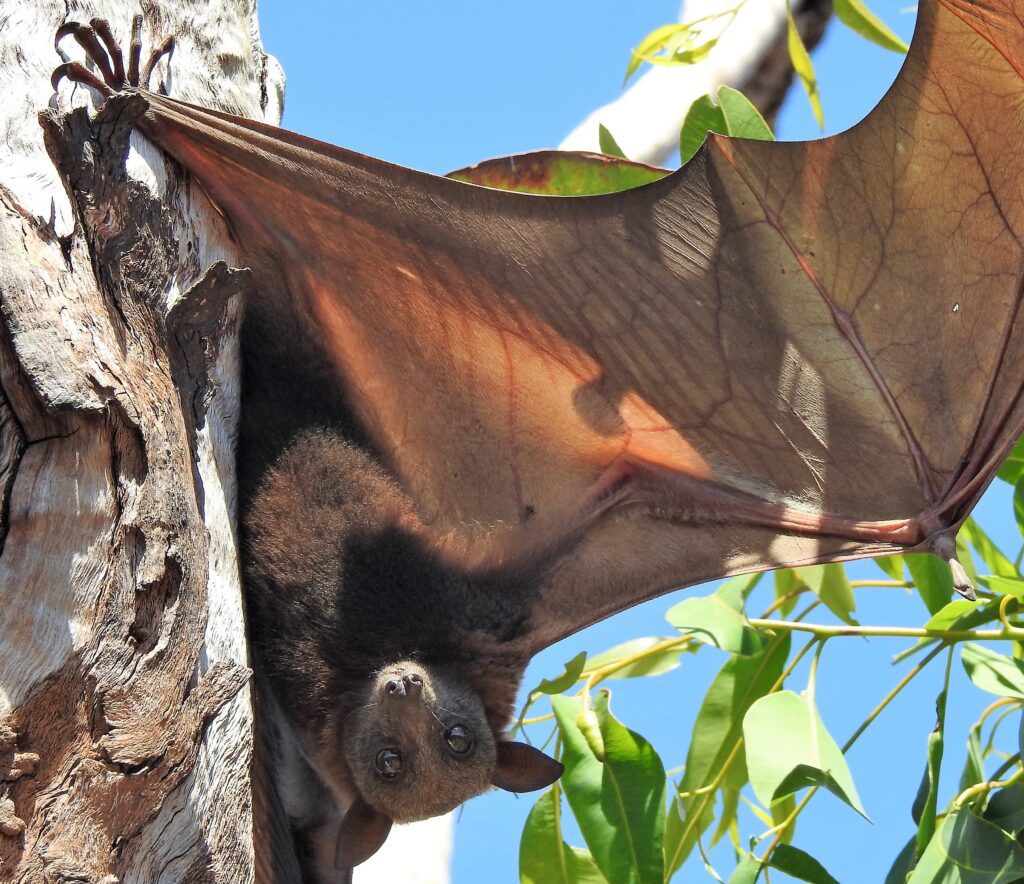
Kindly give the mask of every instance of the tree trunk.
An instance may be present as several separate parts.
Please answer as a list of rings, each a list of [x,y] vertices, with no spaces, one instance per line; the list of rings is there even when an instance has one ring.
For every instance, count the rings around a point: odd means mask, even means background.
[[[223,224],[162,154],[141,144],[123,164],[140,101],[117,99],[94,121],[85,112],[88,90],[62,91],[79,109],[39,112],[51,100],[50,73],[57,63],[52,36],[65,20],[105,16],[126,45],[134,3],[106,0],[68,12],[65,2],[0,2],[0,68],[3,72],[0,271],[0,879],[27,882],[253,881],[252,719],[233,517],[234,469],[231,441],[238,396],[234,329],[247,272],[227,269],[236,264]],[[176,96],[271,121],[278,118],[282,77],[259,46],[253,5],[239,0],[178,0],[150,13],[143,32],[148,43],[169,33],[182,35],[173,75]]]

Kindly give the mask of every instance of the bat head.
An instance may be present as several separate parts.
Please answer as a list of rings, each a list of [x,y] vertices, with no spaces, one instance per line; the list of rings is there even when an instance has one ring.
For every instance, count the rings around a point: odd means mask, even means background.
[[[547,787],[561,775],[562,765],[533,747],[501,739],[489,726],[479,695],[462,679],[446,667],[431,667],[415,661],[404,661],[384,667],[372,681],[366,703],[347,717],[342,738],[343,753],[358,796],[343,820],[337,845],[336,866],[348,869],[370,857],[383,843],[393,822],[406,822],[441,815],[492,786],[521,793]]]

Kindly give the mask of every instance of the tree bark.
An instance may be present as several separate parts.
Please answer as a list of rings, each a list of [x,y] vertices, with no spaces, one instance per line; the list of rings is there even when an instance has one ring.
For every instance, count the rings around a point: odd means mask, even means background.
[[[0,195],[0,555],[0,880],[21,882],[252,881],[256,862],[250,773],[253,730],[233,517],[234,467],[231,440],[237,403],[235,336],[239,296],[247,284],[222,223],[164,155],[130,134],[141,101],[115,98],[94,120],[85,112],[89,90],[63,88],[61,101],[36,118],[52,98],[53,34],[65,20],[105,16],[126,45],[134,3],[108,0],[69,10],[64,2],[1,2],[0,49],[4,87]],[[282,77],[259,44],[253,3],[238,0],[178,0],[149,10],[143,37],[181,36],[172,75],[178,97],[273,122],[279,115]],[[77,109],[66,117],[68,95]]]

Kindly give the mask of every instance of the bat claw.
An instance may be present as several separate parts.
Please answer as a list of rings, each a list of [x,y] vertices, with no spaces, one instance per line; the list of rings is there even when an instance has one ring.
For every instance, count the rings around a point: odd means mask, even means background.
[[[55,49],[65,60],[68,56],[60,50],[59,43],[64,37],[72,36],[85,51],[87,59],[99,70],[99,76],[79,62],[67,62],[55,69],[51,81],[55,91],[61,79],[66,79],[92,87],[108,98],[129,86],[149,90],[149,81],[158,62],[173,51],[175,43],[174,37],[168,37],[150,53],[145,65],[140,69],[142,16],[134,16],[127,71],[126,72],[123,53],[106,20],[94,17],[88,25],[77,22],[67,22],[55,32]]]
[[[946,531],[931,536],[930,543],[932,552],[947,562],[951,573],[954,590],[962,597],[972,602],[977,601],[977,596],[973,585],[957,555],[954,537],[950,532]]]

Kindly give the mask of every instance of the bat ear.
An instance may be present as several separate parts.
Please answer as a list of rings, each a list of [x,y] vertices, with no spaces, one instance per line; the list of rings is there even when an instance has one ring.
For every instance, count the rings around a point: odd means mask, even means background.
[[[350,869],[362,863],[379,850],[384,843],[392,826],[392,820],[380,812],[373,809],[359,797],[348,810],[341,824],[336,845],[335,862],[336,869]]]
[[[564,769],[562,764],[532,746],[520,742],[500,741],[497,745],[497,763],[491,780],[492,784],[504,790],[518,793],[538,790],[549,786],[559,778]]]

